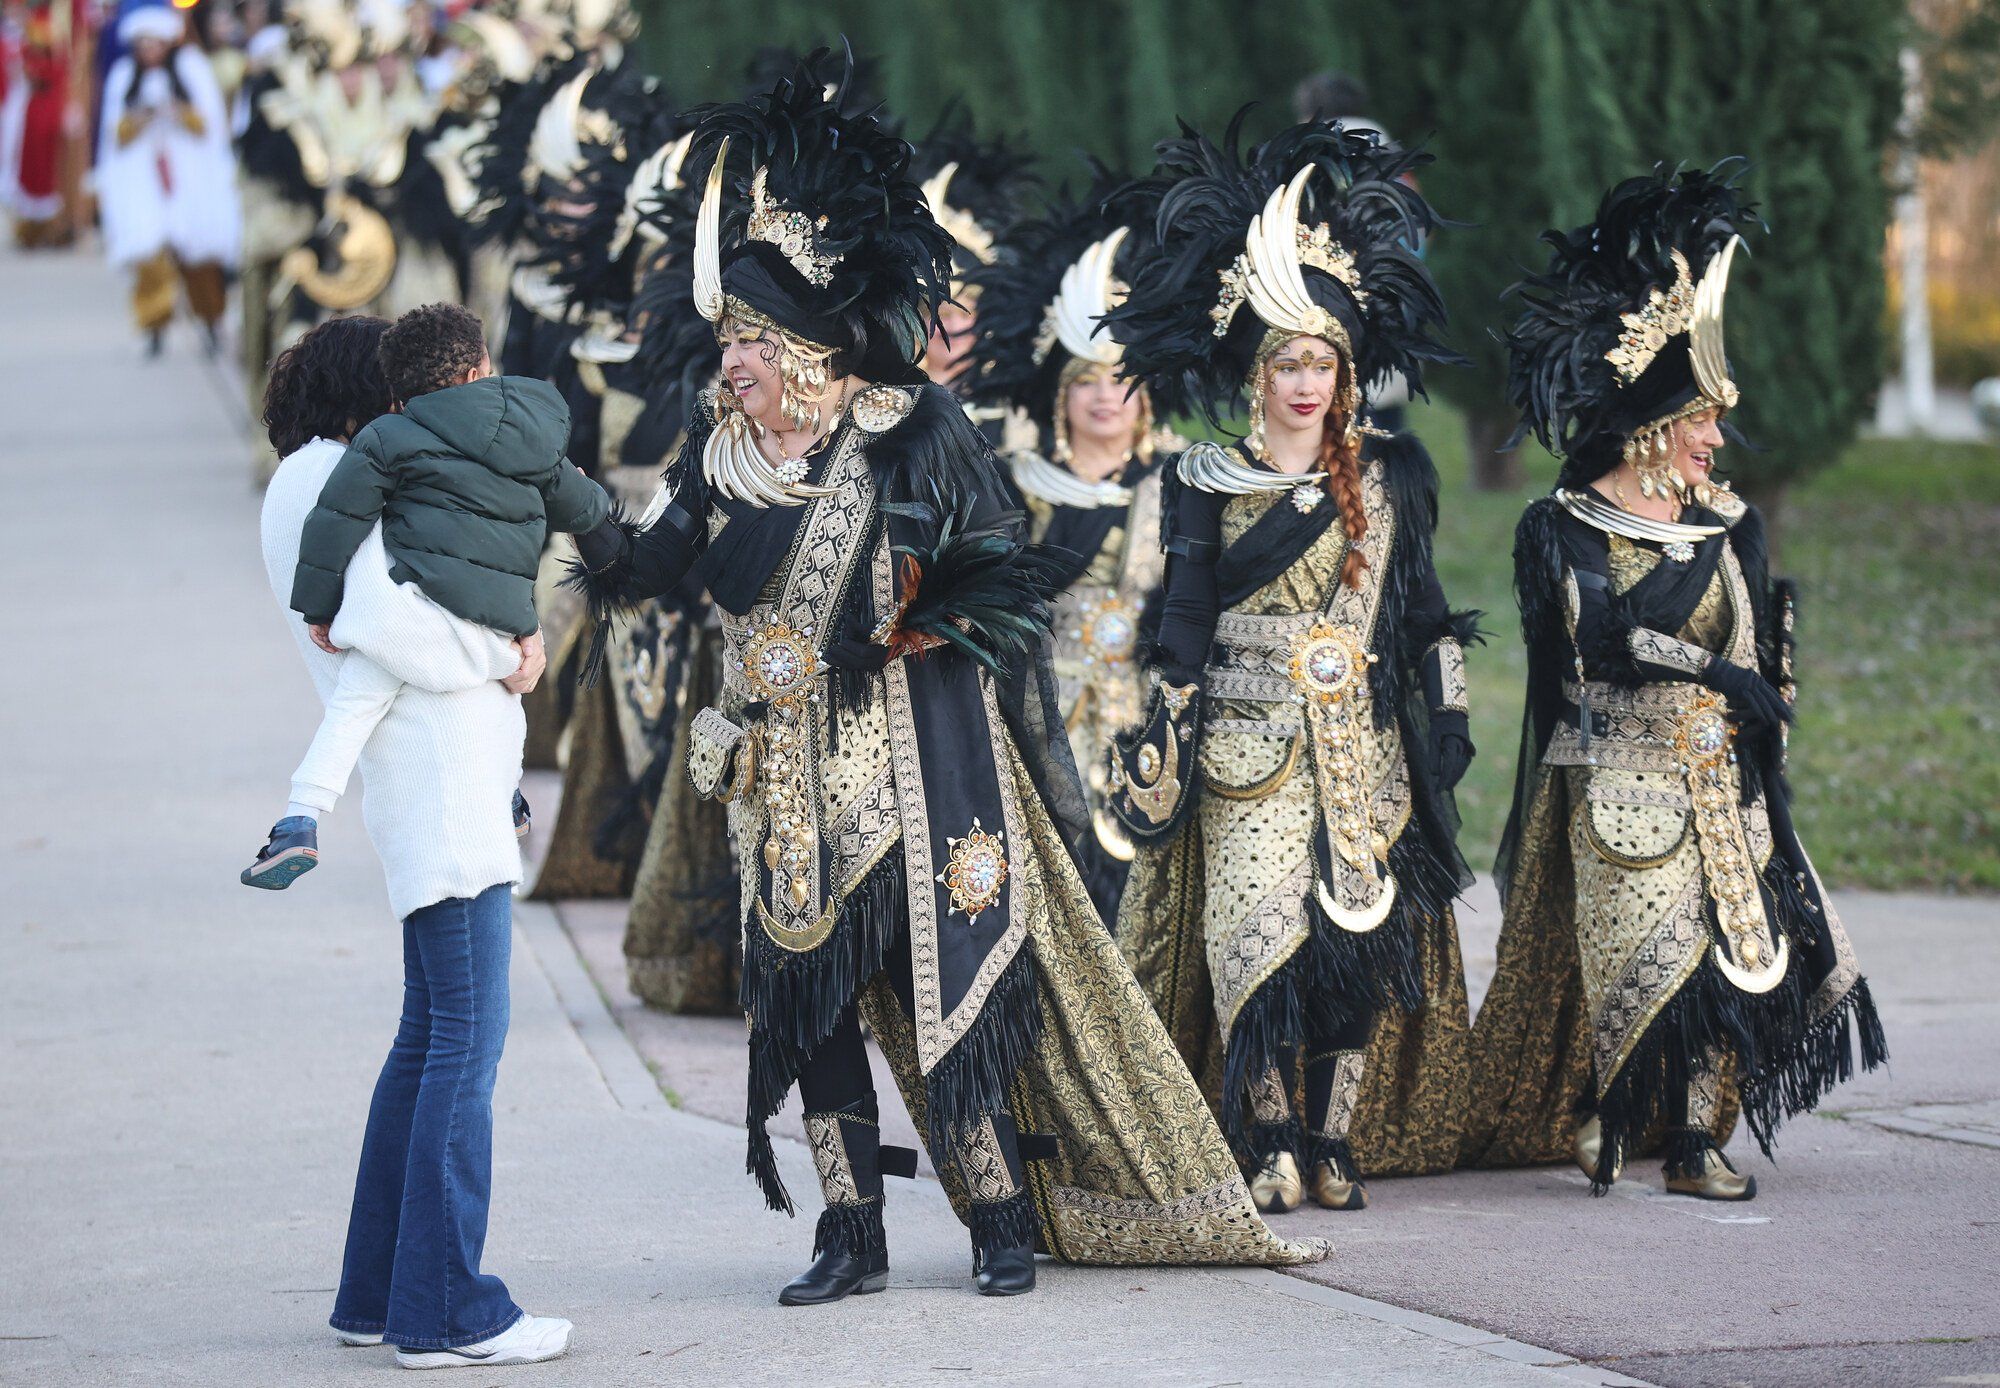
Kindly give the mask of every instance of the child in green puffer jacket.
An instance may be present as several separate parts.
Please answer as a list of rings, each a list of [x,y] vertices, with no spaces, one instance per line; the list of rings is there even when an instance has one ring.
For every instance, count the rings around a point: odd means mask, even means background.
[[[304,526],[291,601],[322,650],[349,648],[320,729],[294,777],[286,812],[240,881],[278,891],[318,864],[317,819],[335,807],[364,745],[405,685],[445,694],[511,675],[521,666],[525,648],[540,639],[532,588],[547,534],[590,531],[609,514],[609,497],[567,458],[570,412],[559,394],[546,381],[494,375],[478,317],[456,305],[438,304],[409,311],[383,334],[378,356],[398,407],[356,433]],[[526,806],[517,791],[514,808],[517,832],[526,832]]]

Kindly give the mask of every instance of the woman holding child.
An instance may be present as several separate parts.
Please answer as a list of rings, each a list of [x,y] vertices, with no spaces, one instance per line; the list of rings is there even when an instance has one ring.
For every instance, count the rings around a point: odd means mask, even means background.
[[[490,1184],[493,1086],[507,1027],[512,888],[522,873],[510,804],[520,777],[524,726],[519,695],[534,686],[544,667],[531,606],[510,601],[511,574],[461,572],[492,553],[486,542],[517,529],[531,575],[541,517],[485,515],[490,534],[426,527],[415,513],[425,495],[439,503],[454,480],[461,496],[511,497],[525,511],[520,475],[548,476],[579,522],[604,515],[607,503],[560,458],[567,417],[540,383],[490,377],[477,318],[435,305],[397,322],[352,317],[319,325],[274,363],[264,417],[281,462],[266,494],[261,524],[267,571],[280,603],[301,602],[318,627],[292,622],[302,657],[330,714],[300,783],[309,787],[243,878],[250,885],[283,887],[317,861],[316,825],[358,763],[364,779],[363,815],[404,930],[404,1015],[371,1099],[332,1326],[345,1344],[394,1343],[406,1368],[538,1362],[565,1351],[570,1322],[523,1314],[497,1276],[480,1271]],[[469,457],[453,457],[444,437],[487,445],[483,476]],[[422,450],[414,446],[427,421],[439,427]]]

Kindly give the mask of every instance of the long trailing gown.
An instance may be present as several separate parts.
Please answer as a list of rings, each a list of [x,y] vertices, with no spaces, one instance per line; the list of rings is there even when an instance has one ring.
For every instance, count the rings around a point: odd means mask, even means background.
[[[765,1126],[813,1055],[856,1000],[887,1055],[928,1146],[973,1234],[1011,1172],[965,1160],[1004,1118],[1019,1132],[1024,1182],[1041,1248],[1079,1263],[1296,1263],[1325,1255],[1323,1243],[1277,1239],[1264,1224],[1199,1092],[1090,903],[1064,834],[1082,829],[1081,803],[1045,658],[1009,660],[999,677],[972,653],[989,623],[1030,632],[1037,591],[1019,585],[1031,565],[1003,511],[997,464],[953,397],[936,387],[876,386],[860,391],[811,461],[807,481],[831,490],[802,504],[761,507],[732,499],[705,480],[700,461],[714,415],[705,395],[672,479],[678,512],[624,542],[620,557],[583,577],[601,606],[645,598],[697,574],[720,612],[724,647],[719,697],[698,715],[690,756],[697,782],[725,796],[741,885],[742,1005],[750,1020],[749,1164],[774,1207],[789,1208]],[[826,669],[819,658],[843,633],[872,630],[886,616],[966,641],[871,668]],[[840,1128],[814,1132],[830,1219],[839,1215],[844,1174]]]

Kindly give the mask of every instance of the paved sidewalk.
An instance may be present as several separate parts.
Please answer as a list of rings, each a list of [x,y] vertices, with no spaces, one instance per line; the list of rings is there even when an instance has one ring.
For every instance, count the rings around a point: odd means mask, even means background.
[[[1841,1088],[1826,1108],[1781,1130],[1775,1167],[1739,1132],[1729,1155],[1760,1179],[1760,1197],[1746,1206],[1712,1205],[1663,1194],[1656,1167],[1637,1164],[1607,1199],[1589,1199],[1585,1178],[1567,1166],[1372,1182],[1373,1207],[1357,1216],[1307,1209],[1284,1219],[1283,1229],[1335,1239],[1336,1257],[1294,1275],[1376,1300],[1435,1314],[1675,1388],[1719,1385],[2000,1383],[2000,1079],[1991,1062],[2000,1051],[2000,901],[1841,893],[1838,898],[1888,1026],[1894,1067]],[[731,1019],[674,1017],[645,1008],[626,988],[621,948],[624,902],[565,902],[559,911],[619,1019],[668,1089],[688,1111],[731,1120],[742,1113],[745,1085],[740,1024]],[[1475,1005],[1490,979],[1499,911],[1489,883],[1479,884],[1460,925]],[[554,804],[556,777],[538,784],[536,805]],[[900,1107],[890,1104],[884,1127],[908,1125]],[[788,1109],[773,1130],[796,1132],[799,1120]]]
[[[95,259],[0,255],[0,461],[10,492],[0,515],[0,716],[10,733],[0,823],[0,1385],[308,1385],[382,1381],[395,1372],[386,1351],[337,1349],[325,1326],[367,1095],[399,1006],[399,939],[356,814],[333,817],[322,867],[283,897],[244,890],[233,879],[274,815],[317,710],[264,583],[245,445],[229,423],[227,391],[177,337],[165,362],[142,363],[117,285]],[[548,912],[523,907],[516,936],[513,1031],[497,1097],[495,1201],[488,1260],[526,1305],[579,1323],[573,1355],[546,1368],[468,1376],[472,1385],[673,1383],[1309,1383],[1508,1385],[1620,1381],[1487,1332],[1411,1316],[1272,1273],[1044,1269],[1042,1292],[1014,1302],[972,1295],[966,1242],[935,1184],[896,1185],[889,1217],[896,1264],[889,1294],[813,1311],[781,1311],[774,1290],[806,1261],[812,1225],[766,1214],[743,1171],[739,1129],[662,1103]],[[795,1191],[814,1187],[803,1149],[785,1143],[781,1159]]]

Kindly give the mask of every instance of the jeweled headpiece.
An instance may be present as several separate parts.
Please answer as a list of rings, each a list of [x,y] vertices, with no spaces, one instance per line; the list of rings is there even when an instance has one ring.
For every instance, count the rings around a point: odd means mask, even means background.
[[[1523,412],[1522,428],[1565,459],[1563,486],[1580,486],[1616,466],[1630,445],[1653,439],[1681,418],[1706,410],[1728,411],[1740,398],[1724,352],[1723,308],[1739,233],[1761,224],[1732,181],[1741,161],[1729,160],[1708,171],[1658,169],[1607,191],[1592,222],[1567,233],[1551,230],[1541,238],[1551,249],[1549,268],[1515,287],[1525,306],[1509,334],[1509,400]]]
[[[1445,317],[1442,301],[1418,250],[1438,219],[1404,176],[1430,159],[1326,120],[1289,128],[1244,154],[1239,144],[1243,112],[1237,113],[1220,147],[1184,125],[1179,138],[1162,143],[1156,173],[1142,185],[1156,201],[1159,253],[1146,259],[1126,301],[1106,318],[1125,348],[1125,370],[1147,382],[1166,413],[1200,410],[1217,420],[1230,402],[1248,390],[1272,346],[1301,335],[1332,341],[1349,365],[1354,396],[1397,371],[1420,393],[1423,365],[1459,360],[1432,336]]]
[[[836,66],[825,49],[801,61],[768,91],[748,100],[700,108],[690,114],[698,123],[687,167],[707,170],[704,196],[697,222],[694,291],[697,308],[712,322],[732,313],[841,355],[841,368],[878,381],[913,383],[935,313],[950,284],[952,241],[927,208],[922,189],[909,174],[911,150],[874,112],[844,112],[842,94],[851,64]]]

